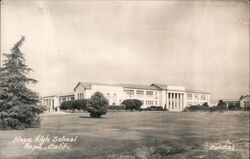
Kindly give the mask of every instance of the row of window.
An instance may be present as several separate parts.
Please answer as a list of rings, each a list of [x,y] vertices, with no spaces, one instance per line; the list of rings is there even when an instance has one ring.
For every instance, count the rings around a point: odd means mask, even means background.
[[[249,101],[244,101],[244,107],[249,107]]]
[[[152,106],[156,105],[157,106],[158,105],[158,101],[150,100],[145,100],[147,101],[142,101],[143,105],[146,104],[144,105]]]
[[[74,100],[74,97],[61,97],[60,101],[61,103],[65,101],[70,101]]]
[[[78,93],[77,95],[77,99],[84,99],[84,93]]]
[[[45,99],[44,98],[43,103],[45,106],[50,106],[54,107],[54,100],[49,99]]]
[[[106,93],[106,99],[107,97],[110,102],[109,104],[113,103],[111,104],[114,105],[115,105],[117,100],[117,94],[115,93],[113,93],[112,98],[111,100],[111,93]]]
[[[193,94],[189,93],[187,95],[187,100],[193,100]],[[205,94],[201,94],[200,99],[201,100],[206,100],[206,95]],[[194,94],[194,100],[199,100],[199,94]]]
[[[125,92],[128,97],[132,97],[136,94],[137,97],[143,97],[144,95],[145,93],[147,97],[153,97],[154,93],[154,91],[150,91],[138,90],[134,91],[136,90],[125,90]],[[159,93],[155,92],[155,98],[158,99],[158,94]]]

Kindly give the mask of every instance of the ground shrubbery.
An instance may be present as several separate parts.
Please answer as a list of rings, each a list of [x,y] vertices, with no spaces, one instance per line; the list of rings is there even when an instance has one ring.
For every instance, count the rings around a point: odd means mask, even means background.
[[[165,109],[161,106],[152,106],[142,109],[144,111],[168,111],[168,109]]]
[[[125,111],[126,110],[126,106],[124,105],[112,105],[108,106],[108,111],[119,111],[117,112],[121,111]]]
[[[126,99],[121,103],[124,105],[125,105],[126,112],[128,110],[132,111],[135,110],[142,110],[140,108],[143,104],[141,100],[135,99]]]
[[[189,112],[204,111],[209,111],[210,109],[210,108],[206,106],[196,105],[192,105],[194,106],[185,107],[183,111],[185,112]]]
[[[81,100],[66,101],[61,104],[60,109],[63,110],[75,110],[73,109],[82,110],[86,110],[87,102],[89,100],[85,99],[79,99]]]
[[[184,108],[183,112],[190,112],[203,111],[218,112],[228,111],[229,110],[226,103],[225,103],[221,100],[219,100],[219,104],[218,102],[217,106],[209,107],[207,103],[205,103],[202,105],[195,105],[189,106]]]

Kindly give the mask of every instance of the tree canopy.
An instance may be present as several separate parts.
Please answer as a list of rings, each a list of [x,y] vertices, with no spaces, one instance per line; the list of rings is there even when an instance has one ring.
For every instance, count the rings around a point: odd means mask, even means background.
[[[88,112],[89,112],[91,117],[98,118],[107,113],[108,101],[101,92],[95,92],[87,102],[87,106],[86,108]]]
[[[32,69],[28,67],[25,63],[25,59],[23,54],[20,49],[21,46],[25,40],[24,36],[21,37],[21,38],[14,46],[11,50],[10,54],[4,54],[5,58],[6,57],[4,61],[3,66],[0,70],[0,111],[8,109],[15,106],[32,105],[37,103],[38,101],[38,94],[29,89],[26,85],[29,83],[34,83],[38,82],[34,79],[28,77],[27,75]]]

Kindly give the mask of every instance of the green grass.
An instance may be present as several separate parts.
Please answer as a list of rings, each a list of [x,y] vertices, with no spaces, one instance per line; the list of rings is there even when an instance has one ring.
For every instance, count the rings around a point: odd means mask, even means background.
[[[211,113],[207,112],[201,113],[197,112],[193,113],[189,112],[118,112],[111,112],[99,119],[88,118],[88,114],[62,114],[58,113],[42,115],[42,123],[40,128],[22,130],[0,131],[0,158],[42,158],[91,158],[95,159],[110,158],[177,158],[219,158],[249,158],[249,112],[237,112]],[[33,139],[40,134],[45,136],[50,134],[50,137],[57,136],[62,136],[71,137],[78,136],[77,141],[70,144],[70,150],[24,150],[24,145],[12,141],[15,136],[19,136]],[[234,151],[222,150],[211,150],[207,148],[211,145],[226,142],[234,143],[235,147]]]

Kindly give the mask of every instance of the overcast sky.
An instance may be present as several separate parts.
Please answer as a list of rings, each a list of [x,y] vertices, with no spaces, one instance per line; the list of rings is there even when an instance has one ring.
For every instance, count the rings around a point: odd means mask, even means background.
[[[1,15],[1,53],[8,53],[13,44],[23,35],[27,38],[22,47],[28,65],[35,70],[29,75],[40,82],[31,87],[42,95],[50,95],[56,93],[72,92],[75,85],[80,81],[107,83],[120,83],[143,84],[159,83],[173,85],[179,85],[194,89],[210,91],[213,99],[238,99],[242,94],[247,95],[249,91],[249,7],[247,2],[233,1],[147,1],[117,1],[98,1],[92,2],[75,0],[71,1],[56,0],[52,1],[6,1],[2,2]]]

